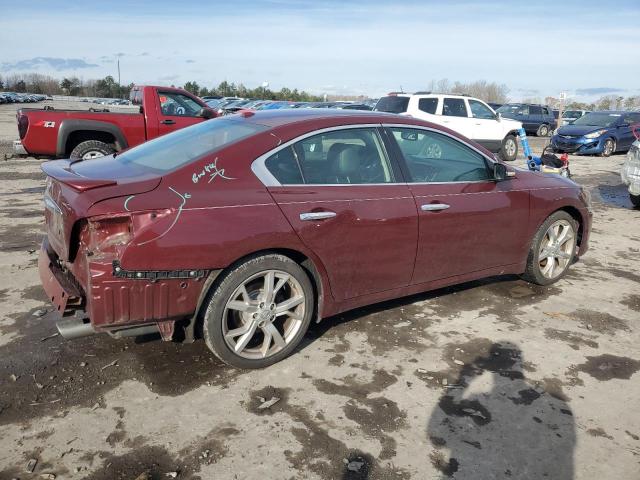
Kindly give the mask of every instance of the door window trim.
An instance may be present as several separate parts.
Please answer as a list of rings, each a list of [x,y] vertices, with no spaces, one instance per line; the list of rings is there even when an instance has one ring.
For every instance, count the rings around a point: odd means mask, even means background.
[[[423,130],[446,136],[457,141],[481,155],[488,163],[487,168],[491,171],[492,166],[499,162],[494,158],[488,156],[476,147],[449,133],[435,128],[419,125],[400,123],[376,123],[372,124],[357,124],[328,127],[303,134],[277,146],[256,158],[251,164],[251,170],[265,187],[301,187],[305,188],[316,187],[362,187],[366,186],[411,185],[465,184],[494,182],[490,179],[469,181],[433,182],[410,182],[406,181],[385,183],[353,184],[281,184],[265,165],[266,160],[274,154],[291,146],[297,142],[316,135],[328,132],[340,130],[362,128],[382,128],[385,135],[381,135],[382,145],[388,160],[392,171],[396,177],[399,168],[405,180],[411,177],[406,176],[408,171],[401,151],[396,141],[392,136],[389,128],[402,128]],[[389,142],[392,143],[394,151],[389,151]]]
[[[394,165],[394,160],[391,156],[384,138],[380,131],[382,127],[378,122],[371,124],[362,124],[344,125],[324,128],[303,134],[276,147],[255,159],[251,165],[251,170],[262,183],[267,187],[301,187],[305,188],[314,187],[358,187],[373,186],[396,185],[403,185],[406,183],[397,181],[381,183],[369,183],[349,184],[345,183],[329,184],[308,183],[296,184],[283,184],[279,182],[266,166],[266,160],[275,154],[307,138],[331,132],[352,129],[373,129],[378,137],[385,158],[383,160],[387,162],[390,173],[394,176],[394,180],[397,180],[398,170]]]

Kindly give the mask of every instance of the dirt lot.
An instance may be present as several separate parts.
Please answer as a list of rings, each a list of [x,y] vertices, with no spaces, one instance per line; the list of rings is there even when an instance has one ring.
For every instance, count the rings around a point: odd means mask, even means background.
[[[595,212],[591,249],[564,280],[548,288],[534,287],[515,278],[496,278],[388,302],[325,320],[312,328],[300,350],[286,360],[263,371],[237,371],[219,364],[200,341],[190,345],[138,339],[114,340],[104,334],[68,342],[55,335],[54,318],[37,278],[36,255],[41,238],[44,179],[34,158],[0,162],[0,479],[36,479],[49,472],[61,479],[135,479],[145,471],[149,478],[253,479],[494,479],[640,479],[640,288],[640,211],[633,211],[618,177],[623,155],[607,158],[571,158],[575,180],[591,188]],[[10,106],[0,106],[0,141],[16,138]],[[25,471],[30,458],[38,460],[32,473]]]

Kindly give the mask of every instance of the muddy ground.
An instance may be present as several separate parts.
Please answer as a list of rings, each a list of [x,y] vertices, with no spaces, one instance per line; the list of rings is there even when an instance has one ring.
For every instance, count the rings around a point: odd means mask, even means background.
[[[607,158],[571,158],[575,179],[593,192],[595,215],[590,250],[563,281],[546,288],[531,286],[513,277],[489,279],[372,306],[325,320],[311,329],[302,347],[287,360],[261,371],[237,371],[221,365],[200,341],[190,345],[161,342],[154,338],[114,340],[104,334],[68,342],[55,335],[54,315],[39,285],[35,260],[42,235],[42,195],[44,184],[37,159],[15,159],[0,163],[0,466],[0,479],[35,479],[52,472],[59,479],[135,479],[146,471],[147,478],[212,479],[494,479],[640,479],[640,212],[632,209],[618,175],[624,155]],[[25,471],[30,458],[38,461],[32,473]],[[0,121],[2,140],[10,136]],[[260,408],[271,399],[279,400],[268,408]]]

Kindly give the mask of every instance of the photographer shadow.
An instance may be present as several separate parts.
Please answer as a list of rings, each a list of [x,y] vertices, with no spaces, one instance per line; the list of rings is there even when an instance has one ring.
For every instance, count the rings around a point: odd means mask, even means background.
[[[440,473],[440,478],[471,479],[477,480],[502,478],[571,480],[574,476],[574,452],[576,437],[573,415],[563,394],[551,395],[540,386],[526,379],[522,367],[523,363],[522,352],[516,345],[504,342],[491,344],[486,354],[482,354],[463,366],[455,383],[448,386],[431,415],[427,429],[427,436],[432,446],[430,454],[431,463]]]

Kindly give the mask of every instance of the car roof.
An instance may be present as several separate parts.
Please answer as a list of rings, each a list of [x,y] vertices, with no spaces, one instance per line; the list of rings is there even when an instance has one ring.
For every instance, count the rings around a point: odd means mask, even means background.
[[[263,125],[273,129],[298,124],[307,124],[310,131],[316,128],[330,128],[345,125],[370,124],[402,124],[419,126],[431,128],[457,138],[464,142],[473,144],[475,148],[481,151],[491,159],[494,155],[482,146],[446,127],[410,116],[375,111],[332,109],[315,109],[283,109],[250,111],[234,114],[245,118],[248,122]]]

